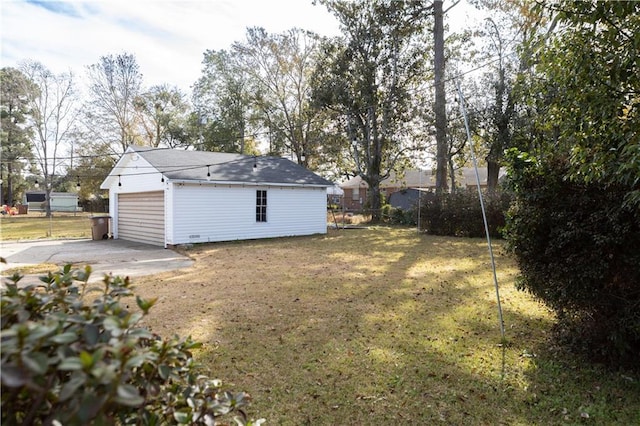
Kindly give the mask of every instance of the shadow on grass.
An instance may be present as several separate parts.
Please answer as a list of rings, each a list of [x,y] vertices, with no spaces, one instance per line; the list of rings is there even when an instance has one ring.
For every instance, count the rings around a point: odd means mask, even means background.
[[[212,375],[228,382],[232,388],[250,392],[255,399],[251,410],[272,424],[354,424],[400,422],[417,425],[440,421],[449,424],[552,424],[587,421],[599,424],[636,421],[639,404],[637,385],[624,378],[582,365],[569,367],[544,348],[549,344],[550,316],[542,307],[514,288],[515,264],[505,255],[497,258],[508,345],[502,346],[490,262],[484,240],[456,239],[420,235],[412,230],[382,228],[356,231],[336,231],[320,236],[199,246],[190,253],[197,264],[182,276],[163,275],[138,284],[140,292],[161,297],[149,324],[160,333],[190,334],[206,344],[199,356]]]

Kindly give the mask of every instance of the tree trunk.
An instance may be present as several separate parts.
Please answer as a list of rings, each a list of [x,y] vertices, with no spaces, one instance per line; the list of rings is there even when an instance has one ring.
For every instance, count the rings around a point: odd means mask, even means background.
[[[6,197],[7,205],[11,206],[13,203],[13,166],[11,162],[10,161],[7,165],[7,192]]]
[[[488,157],[487,160],[487,189],[490,191],[495,191],[498,185],[499,173],[500,166],[498,161],[496,161]]]
[[[12,142],[14,137],[13,132],[13,126],[9,125],[7,133],[7,138],[9,154],[5,159],[9,158],[9,161],[7,163],[7,184],[6,205],[11,206],[13,202],[13,166],[14,156],[11,150],[11,140]],[[9,117],[13,117],[13,106],[14,105],[10,104],[8,113]],[[14,121],[17,123],[17,120]],[[0,175],[1,178],[1,172]]]
[[[45,179],[45,206],[46,216],[47,218],[51,217],[51,197],[52,185],[48,182],[46,176]]]
[[[380,189],[383,146],[382,136],[378,130],[379,126],[378,119],[374,107],[369,106],[367,114],[367,124],[368,142],[367,146],[368,150],[367,156],[369,163],[368,170],[371,178],[369,184],[371,192],[370,196],[370,206],[372,213],[371,221],[378,224],[381,220],[381,213],[382,203]],[[375,97],[371,96],[372,100]]]
[[[446,117],[446,100],[444,80],[445,65],[444,52],[444,31],[443,0],[436,0],[434,3],[434,56],[435,90],[435,105],[434,109],[435,115],[436,139],[437,150],[436,157],[436,193],[439,194],[446,191],[447,187],[447,155],[448,147],[446,135],[447,118]]]
[[[376,179],[369,183],[369,191],[368,196],[369,200],[369,204],[371,211],[371,223],[379,223],[381,220],[381,201],[380,186],[380,182]]]
[[[455,170],[452,158],[450,155],[449,160],[449,168],[451,184],[451,193],[455,193],[456,191],[456,183]]]
[[[499,171],[504,149],[511,146],[511,132],[509,127],[514,111],[514,102],[512,94],[507,92],[504,74],[504,70],[500,70],[500,78],[496,92],[496,105],[494,113],[494,123],[497,131],[495,139],[491,145],[487,158],[487,187],[489,191],[494,191],[498,188]],[[507,96],[507,105],[504,107],[503,97]]]

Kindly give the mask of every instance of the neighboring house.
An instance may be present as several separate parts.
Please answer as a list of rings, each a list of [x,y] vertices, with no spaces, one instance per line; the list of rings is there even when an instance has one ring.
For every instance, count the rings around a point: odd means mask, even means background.
[[[390,177],[381,182],[380,189],[385,198],[389,200],[392,194],[409,188],[418,189],[425,191],[435,191],[435,170],[425,169],[427,170],[407,170],[401,175],[397,175],[393,172]],[[357,211],[362,210],[367,199],[368,184],[359,176],[357,176],[340,185],[344,192],[344,201],[345,209],[353,211]],[[465,167],[456,171],[456,180],[458,186],[465,187],[476,187],[476,180],[475,169],[471,167]],[[480,179],[481,187],[486,187],[487,177],[487,172],[486,168],[478,168],[478,174]],[[504,176],[505,172],[502,168],[499,175],[500,178]],[[447,183],[450,185],[450,179]]]
[[[179,150],[129,146],[100,187],[109,190],[109,209],[112,220],[112,237],[162,246],[185,244],[326,233],[327,190],[333,183],[284,158],[241,155],[237,154]]]
[[[62,192],[50,192],[50,201],[51,211],[56,212],[78,212],[82,210],[78,205],[78,194]],[[28,211],[46,211],[45,202],[46,196],[45,191],[29,191],[25,193],[23,205],[24,204],[28,205]]]
[[[410,210],[417,207],[419,203],[424,202],[429,196],[433,197],[434,193],[431,189],[421,188],[407,188],[391,193],[388,197],[387,201],[391,206],[405,210]]]

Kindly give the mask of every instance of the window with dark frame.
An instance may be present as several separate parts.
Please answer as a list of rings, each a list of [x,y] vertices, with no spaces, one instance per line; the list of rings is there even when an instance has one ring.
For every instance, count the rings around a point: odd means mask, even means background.
[[[256,195],[257,193],[256,202],[256,222],[267,222],[267,190],[257,190]]]

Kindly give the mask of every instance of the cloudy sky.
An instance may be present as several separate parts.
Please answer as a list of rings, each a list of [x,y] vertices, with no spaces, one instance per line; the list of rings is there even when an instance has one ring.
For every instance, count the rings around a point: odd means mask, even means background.
[[[142,72],[144,86],[167,84],[178,87],[189,95],[191,86],[200,76],[203,53],[208,49],[215,50],[228,49],[234,41],[244,41],[247,27],[261,26],[271,33],[279,33],[295,27],[306,29],[328,36],[340,34],[337,20],[321,5],[313,5],[311,0],[35,0],[0,0],[1,67],[16,66],[25,59],[37,60],[55,73],[72,70],[79,79],[84,79],[86,66],[96,63],[101,56],[125,52],[134,54]],[[448,13],[448,24],[457,27],[468,25],[479,14],[464,1]],[[445,0],[445,7],[452,4],[452,0]]]
[[[77,0],[63,1],[41,0],[0,0],[1,67],[18,65],[22,60],[29,59],[39,61],[56,73],[71,70],[81,77],[85,72],[85,67],[98,61],[100,56],[125,52],[134,54],[142,72],[145,86],[165,83],[177,86],[187,93],[200,74],[204,50],[228,49],[233,42],[244,40],[247,27],[261,26],[271,33],[278,33],[297,26],[328,36],[338,34],[338,22],[322,5],[314,6],[311,0]]]

